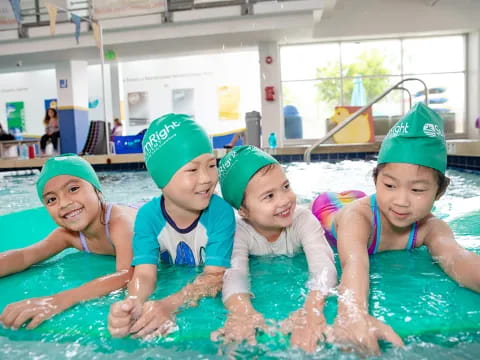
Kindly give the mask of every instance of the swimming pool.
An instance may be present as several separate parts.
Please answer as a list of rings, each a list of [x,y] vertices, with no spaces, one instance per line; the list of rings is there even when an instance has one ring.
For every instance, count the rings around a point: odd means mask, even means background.
[[[203,300],[200,307],[187,310],[178,315],[179,331],[164,339],[148,342],[126,339],[111,339],[107,333],[106,320],[109,304],[123,297],[122,291],[109,296],[81,304],[49,321],[35,331],[0,329],[1,359],[33,358],[38,359],[93,359],[222,358],[229,354],[239,358],[302,358],[302,353],[288,348],[288,339],[280,335],[261,335],[258,346],[225,347],[208,341],[209,332],[221,326],[226,315],[219,298]],[[385,356],[396,359],[425,358],[447,359],[456,358],[476,358],[480,350],[480,295],[459,287],[445,276],[432,262],[424,248],[413,252],[392,252],[379,254],[372,260],[370,308],[373,314],[391,324],[404,339],[407,345],[406,349],[394,349],[387,345],[383,346]],[[3,291],[0,300],[0,310],[9,302],[29,297],[44,295],[77,285],[106,272],[110,272],[113,266],[113,258],[68,251],[22,273],[0,279],[0,286],[11,291]],[[302,305],[305,293],[304,284],[307,276],[305,257],[300,254],[294,257],[266,258],[254,258],[251,265],[252,287],[255,294],[254,305],[270,319],[279,320]],[[354,188],[370,193],[374,191],[371,172],[376,163],[361,161],[345,161],[337,163],[292,163],[284,165],[300,203],[306,203],[322,190],[339,191]],[[436,203],[435,213],[451,224],[459,242],[466,247],[480,253],[480,228],[479,224],[480,175],[448,170],[447,174],[452,180],[452,184],[444,197]],[[145,172],[100,172],[105,195],[112,202],[134,202],[147,199],[159,192]],[[35,176],[0,176],[0,215],[40,205],[34,189]],[[159,289],[154,293],[157,298],[179,289],[186,280],[194,277],[198,270],[193,268],[175,268],[164,266],[159,274]],[[355,358],[327,345],[312,358]],[[335,297],[328,301],[326,313],[331,322],[335,311]],[[0,241],[0,252],[6,242],[4,231]]]

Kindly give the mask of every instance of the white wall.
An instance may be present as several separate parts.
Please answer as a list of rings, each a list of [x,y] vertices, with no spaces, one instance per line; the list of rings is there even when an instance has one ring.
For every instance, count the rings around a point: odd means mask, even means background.
[[[468,44],[468,72],[467,77],[468,81],[467,94],[468,94],[467,103],[468,108],[467,113],[467,130],[469,138],[480,139],[480,129],[475,128],[475,119],[480,116],[480,32],[469,33]]]
[[[172,111],[172,90],[194,88],[194,114],[197,121],[204,126],[209,134],[221,133],[245,127],[244,116],[245,112],[253,110],[260,111],[259,77],[258,56],[257,51],[249,51],[201,55],[129,62],[122,63],[125,100],[127,134],[134,134],[144,127],[128,127],[128,93],[139,91],[148,92],[149,96],[150,121]],[[239,120],[219,120],[218,107],[217,87],[225,85],[240,86],[240,93]]]
[[[4,129],[7,129],[6,118],[6,102],[11,102],[24,101],[26,133],[40,135],[44,133],[43,119],[45,115],[45,109],[44,100],[58,97],[57,96],[55,69],[45,70],[0,74],[0,121]]]
[[[110,66],[107,63],[104,68],[105,87],[106,97],[106,102],[104,102],[104,98],[102,84],[102,80],[101,65],[92,65],[88,66],[88,96],[89,102],[98,99],[100,104],[97,107],[89,109],[89,120],[103,120],[105,116],[103,110],[104,103],[106,103],[106,116],[108,122],[113,122],[111,88]]]

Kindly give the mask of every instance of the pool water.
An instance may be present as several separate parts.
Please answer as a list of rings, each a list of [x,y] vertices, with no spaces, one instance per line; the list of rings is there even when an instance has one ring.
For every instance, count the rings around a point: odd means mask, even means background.
[[[105,297],[86,302],[64,312],[33,331],[0,329],[0,359],[30,358],[35,359],[141,359],[190,358],[195,359],[234,358],[304,358],[304,353],[288,347],[288,337],[278,334],[278,322],[303,304],[306,292],[304,285],[308,275],[305,257],[301,254],[293,257],[251,258],[252,289],[255,294],[254,305],[268,320],[273,334],[260,334],[258,346],[225,346],[209,341],[209,333],[221,326],[226,316],[220,298],[202,300],[199,307],[187,309],[177,316],[179,330],[163,339],[147,342],[130,339],[111,339],[108,334],[106,320],[110,304],[124,297],[124,292],[120,291]],[[394,359],[453,358],[476,359],[480,350],[480,295],[460,287],[447,277],[431,259],[425,249],[418,249],[412,252],[389,252],[376,255],[371,262],[371,276],[370,309],[373,315],[392,325],[407,344],[406,349],[394,349],[388,344],[381,344],[385,357]],[[112,257],[84,254],[71,249],[21,273],[0,279],[2,294],[0,298],[0,311],[8,303],[30,297],[47,295],[79,285],[91,279],[112,271],[115,262]],[[375,162],[344,161],[336,164],[322,163],[309,164],[295,163],[286,165],[286,170],[300,203],[306,203],[322,190],[340,191],[354,188],[370,193],[374,191],[371,172]],[[456,171],[447,171],[453,183],[445,196],[436,203],[435,213],[449,222],[460,244],[480,254],[480,229],[479,222],[480,176]],[[100,172],[104,192],[109,200],[119,202],[147,200],[159,192],[145,172]],[[37,218],[38,228],[28,228],[15,223],[16,214],[0,217],[0,225],[4,229],[0,238],[0,251],[17,246],[24,246],[48,233],[54,225],[43,208],[28,212],[28,218]],[[34,187],[36,176],[18,177],[0,177],[0,214],[39,206]],[[159,298],[178,290],[190,279],[194,278],[200,269],[185,267],[162,266],[159,271],[158,286],[153,297]],[[344,354],[331,345],[324,345],[312,358],[357,358],[352,354]],[[332,323],[336,310],[336,297],[330,297],[326,307],[327,320]]]

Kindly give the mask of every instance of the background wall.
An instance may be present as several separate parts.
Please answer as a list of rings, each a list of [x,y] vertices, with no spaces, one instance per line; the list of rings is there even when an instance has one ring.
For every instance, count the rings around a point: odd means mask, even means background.
[[[24,101],[26,133],[31,134],[43,134],[44,130],[43,119],[45,115],[45,107],[44,100],[58,97],[57,96],[55,70],[51,69],[48,70],[41,70],[35,71],[0,74],[0,121],[4,129],[7,129],[6,118],[6,102]]]

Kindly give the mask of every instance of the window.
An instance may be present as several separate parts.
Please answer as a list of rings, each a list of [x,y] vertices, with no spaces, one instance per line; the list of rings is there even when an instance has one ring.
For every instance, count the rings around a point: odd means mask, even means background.
[[[413,77],[424,81],[429,89],[429,105],[445,119],[445,129],[447,134],[461,133],[465,131],[466,81],[465,68],[466,60],[464,35],[437,37],[327,43],[285,46],[281,48],[282,68],[281,66],[283,101],[284,105],[294,106],[298,112],[297,123],[285,120],[285,134],[287,139],[298,137],[299,132],[291,129],[292,125],[303,128],[302,139],[321,138],[332,126],[328,119],[334,112],[336,105],[364,105],[401,80]],[[425,100],[423,86],[420,82],[411,81],[403,84],[404,90],[395,90],[371,107],[376,126],[376,135],[384,135],[389,129],[410,107],[410,102],[414,103]]]

